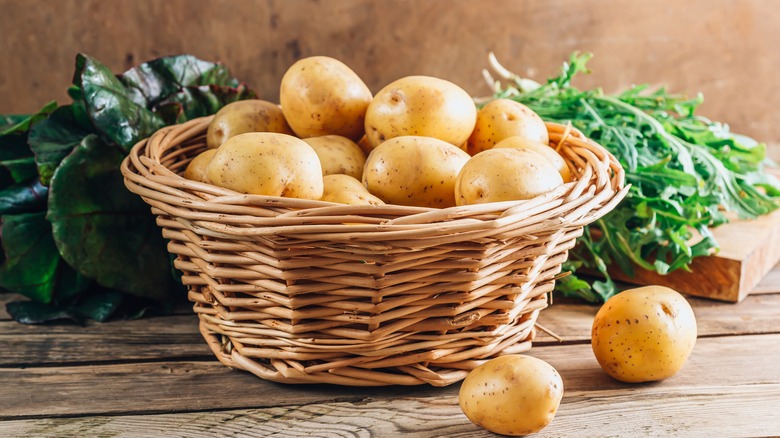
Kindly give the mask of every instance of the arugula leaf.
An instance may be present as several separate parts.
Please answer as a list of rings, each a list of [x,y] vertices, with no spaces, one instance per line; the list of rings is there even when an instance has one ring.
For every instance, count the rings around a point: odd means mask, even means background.
[[[625,170],[627,180],[632,186],[626,198],[608,215],[587,227],[571,256],[585,267],[599,271],[606,279],[587,290],[570,278],[560,291],[592,301],[594,293],[604,300],[617,292],[607,268],[613,263],[626,274],[632,275],[636,267],[665,274],[678,269],[688,269],[693,258],[711,253],[718,247],[708,229],[728,220],[721,209],[737,213],[741,218],[754,218],[778,208],[776,196],[780,195],[778,180],[763,173],[766,146],[750,138],[729,132],[728,126],[696,115],[696,110],[703,100],[701,94],[691,99],[669,93],[662,88],[649,93],[646,85],[637,86],[616,95],[606,95],[599,89],[581,91],[571,85],[576,74],[588,72],[587,63],[592,55],[575,53],[563,67],[560,75],[537,87],[519,87],[528,80],[511,75],[516,84],[498,90],[493,97],[513,99],[529,106],[545,120],[570,124],[614,153]],[[695,244],[691,245],[692,229],[705,237]]]

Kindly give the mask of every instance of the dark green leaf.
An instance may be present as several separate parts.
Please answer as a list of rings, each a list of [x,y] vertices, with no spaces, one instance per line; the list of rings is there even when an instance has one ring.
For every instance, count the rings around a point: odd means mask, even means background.
[[[71,309],[64,307],[32,301],[19,301],[17,302],[11,302],[7,304],[6,308],[8,312],[15,321],[25,324],[39,324],[52,321],[69,320],[81,324],[83,319]]]
[[[184,88],[214,85],[228,87],[239,87],[239,82],[231,76],[229,70],[224,65],[200,60],[190,55],[182,55],[156,59],[142,64],[124,73],[118,77],[128,90],[127,95],[137,104],[150,108],[156,106],[162,101],[177,93],[181,92]]]
[[[213,86],[187,87],[167,97],[159,102],[158,113],[169,124],[182,122],[193,118],[200,117],[216,113],[223,106],[234,101],[257,97],[242,84],[236,88]]]
[[[57,106],[56,101],[51,101],[35,114],[27,116],[6,116],[4,125],[0,131],[0,137],[12,134],[23,134],[29,131],[30,127],[39,121],[47,117]],[[9,121],[14,121],[14,124],[8,124]]]
[[[87,277],[94,278],[101,286],[164,302],[170,297],[172,282],[168,267],[169,263],[164,241],[148,206],[137,196],[131,193],[125,188],[119,166],[124,155],[121,150],[100,140],[97,136],[90,135],[65,158],[55,172],[51,182],[49,201],[49,219],[52,223],[54,237],[58,248],[66,262]]]
[[[2,233],[2,243],[6,259],[0,270],[0,286],[13,292],[21,294],[41,303],[50,303],[53,297],[57,268],[61,260],[52,236],[51,226],[45,217],[45,212],[14,215],[7,215],[3,217]]]
[[[84,121],[80,119],[78,105],[69,105],[58,108],[46,119],[37,124],[31,129],[28,140],[30,148],[35,155],[35,160],[42,183],[48,185],[54,170],[63,158],[69,154],[75,146],[79,144],[84,137],[90,133],[92,127],[83,125]]]
[[[93,284],[92,280],[76,271],[66,263],[62,262],[59,266],[58,274],[54,294],[54,301],[61,305],[67,305],[72,303]]]
[[[141,103],[136,102],[131,94],[122,82],[104,65],[95,59],[80,53],[77,57],[74,84],[81,88],[86,109],[94,126],[104,138],[121,146],[127,152],[138,141],[150,135],[165,125],[163,120]]]
[[[114,290],[98,288],[85,297],[79,304],[73,307],[75,313],[99,322],[105,322],[113,315],[124,301],[125,295],[121,292]]]
[[[24,183],[15,184],[0,191],[0,215],[10,215],[22,213],[27,213],[46,210],[48,192],[48,188],[42,185],[38,179],[34,178]]]

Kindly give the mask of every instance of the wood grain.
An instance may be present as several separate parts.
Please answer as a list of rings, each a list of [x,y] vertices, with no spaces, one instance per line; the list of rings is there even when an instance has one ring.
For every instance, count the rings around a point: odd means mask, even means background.
[[[155,415],[106,416],[23,420],[0,422],[0,435],[45,437],[86,436],[139,437],[143,436],[178,437],[224,436],[267,437],[273,436],[296,437],[406,436],[415,437],[492,437],[497,436],[470,423],[458,407],[456,394],[444,396],[405,398],[360,402],[340,402],[211,412]],[[704,388],[650,389],[631,396],[602,391],[585,396],[567,393],[553,422],[535,436],[540,438],[582,436],[614,437],[637,436],[675,436],[698,437],[727,436],[775,436],[780,429],[775,421],[777,407],[780,403],[780,384],[759,384],[748,387],[733,388],[718,386]]]
[[[41,367],[22,369],[0,369],[0,381],[5,382],[0,388],[0,420],[65,416],[142,414],[236,409],[337,402],[364,402],[374,400],[391,400],[404,397],[454,396],[458,390],[458,385],[441,388],[426,387],[354,388],[319,385],[283,385],[261,380],[248,373],[232,371],[217,362],[175,362],[171,363],[142,363],[67,367]],[[647,391],[672,391],[712,382],[719,387],[732,387],[780,382],[780,349],[776,348],[780,340],[780,334],[699,339],[691,357],[681,372],[666,381],[641,385],[630,385],[613,380],[602,371],[586,344],[551,346],[532,349],[530,354],[547,361],[561,373],[568,396],[611,390],[616,394],[641,394]]]
[[[611,271],[616,280],[638,284],[657,284],[667,286],[687,294],[732,302],[739,302],[745,298],[777,264],[780,259],[780,210],[753,220],[736,220],[713,229],[712,233],[720,247],[719,253],[711,256],[695,258],[691,265],[692,273],[678,270],[666,275],[660,275],[654,272],[638,268],[634,277],[629,277],[617,269]]]
[[[5,352],[0,358],[0,367],[40,366],[111,363],[135,361],[209,360],[213,356],[197,329],[197,317],[188,309],[182,309],[184,314],[178,315],[101,323],[89,322],[83,327],[68,323],[39,325],[23,325],[9,320],[0,322],[0,351]],[[723,306],[711,300],[689,297],[696,314],[700,336],[715,336],[772,333],[780,333],[776,315],[780,312],[780,294],[750,296],[740,304]],[[599,306],[557,303],[540,313],[539,323],[560,337],[567,343],[589,343],[592,320]],[[535,346],[559,344],[558,340],[539,330]]]
[[[193,314],[100,323],[90,321],[84,326],[66,323],[41,325],[25,325],[10,321],[0,321],[0,347],[4,353],[0,358],[0,367],[7,366],[41,365],[112,362],[139,360],[167,360],[201,358],[206,359],[214,357],[199,332],[197,317]]]
[[[0,29],[4,29],[0,58],[7,60],[0,78],[0,113],[34,111],[52,98],[67,103],[66,90],[72,77],[76,52],[85,52],[100,59],[117,73],[152,57],[188,52],[205,59],[224,61],[238,77],[252,85],[263,98],[278,99],[278,83],[287,66],[300,57],[318,54],[339,57],[362,76],[373,92],[400,76],[419,74],[439,76],[460,84],[474,95],[487,93],[480,72],[491,49],[511,69],[540,81],[557,72],[562,62],[575,50],[592,51],[596,56],[591,65],[593,74],[578,81],[583,87],[601,86],[611,92],[638,83],[665,84],[672,90],[693,95],[702,91],[706,98],[701,114],[729,123],[735,130],[768,141],[780,142],[780,124],[776,123],[775,103],[780,99],[780,89],[775,84],[780,57],[774,32],[780,24],[780,11],[773,0],[706,0],[637,2],[629,0],[551,0],[430,1],[300,0],[139,0],[131,2],[90,0],[0,0]]]

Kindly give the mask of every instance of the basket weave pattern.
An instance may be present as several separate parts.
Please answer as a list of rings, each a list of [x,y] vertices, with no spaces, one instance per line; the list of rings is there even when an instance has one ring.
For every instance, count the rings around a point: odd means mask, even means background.
[[[243,194],[207,184],[187,180],[179,176],[190,160],[205,148],[205,135],[210,116],[160,130],[135,146],[121,167],[128,188],[149,203],[173,254],[199,318],[201,332],[217,358],[229,367],[246,370],[268,380],[290,383],[326,383],[361,386],[432,384],[440,387],[463,379],[469,370],[495,355],[524,352],[530,348],[538,313],[547,306],[547,296],[582,227],[609,212],[625,194],[623,169],[604,148],[562,125],[548,124],[552,145],[558,145],[578,179],[542,196],[529,200],[436,209],[400,206],[347,206],[318,201]]]

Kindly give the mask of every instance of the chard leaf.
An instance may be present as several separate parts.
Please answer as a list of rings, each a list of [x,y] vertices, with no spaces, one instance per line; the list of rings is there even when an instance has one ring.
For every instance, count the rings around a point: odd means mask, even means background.
[[[125,294],[115,290],[98,288],[90,293],[80,302],[72,307],[74,312],[80,316],[92,319],[99,322],[106,322],[111,316],[115,314],[125,299]]]
[[[47,204],[48,188],[42,185],[36,177],[24,183],[20,183],[12,185],[0,191],[0,215],[11,215],[45,210]]]
[[[71,309],[51,304],[47,304],[34,301],[18,301],[8,303],[6,306],[7,311],[15,321],[25,324],[38,324],[55,321],[69,320],[78,324],[82,324],[82,318]]]
[[[89,135],[64,159],[56,170],[51,182],[48,217],[52,224],[56,245],[66,262],[83,275],[93,279],[102,286],[162,302],[170,299],[172,280],[168,268],[168,256],[161,234],[147,205],[138,197],[125,188],[119,166],[124,156],[123,151],[113,145],[107,144],[94,135]]]
[[[182,55],[156,59],[142,64],[121,74],[119,79],[127,88],[129,97],[137,104],[150,108],[156,106],[173,95],[181,92],[184,88],[214,85],[229,87],[239,87],[239,81],[232,77],[228,69],[224,65],[200,60],[190,55]]]
[[[34,124],[46,118],[50,113],[56,109],[57,105],[56,101],[49,102],[40,110],[36,114],[23,116],[19,115],[4,116],[2,125],[0,128],[0,137],[13,134],[25,135]]]
[[[95,59],[83,54],[78,54],[76,62],[76,71],[74,77],[74,84],[80,88],[82,93],[86,110],[96,130],[101,133],[102,137],[121,146],[127,152],[136,143],[165,125],[163,120],[141,103],[137,102],[122,82],[104,65]]]
[[[28,297],[42,303],[48,303],[52,301],[55,286],[57,269],[61,259],[53,239],[51,226],[45,216],[45,212],[38,212],[3,216],[2,233],[2,245],[6,259],[0,270],[0,286],[8,290]]]
[[[35,161],[42,184],[48,185],[55,170],[60,161],[72,151],[91,130],[91,126],[84,124],[83,116],[78,113],[84,108],[79,105],[66,105],[58,108],[46,119],[32,127],[28,140],[30,148],[35,155]]]

